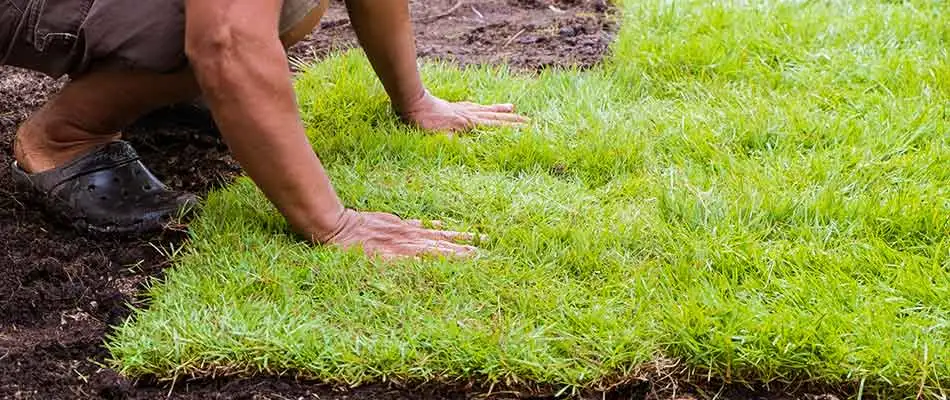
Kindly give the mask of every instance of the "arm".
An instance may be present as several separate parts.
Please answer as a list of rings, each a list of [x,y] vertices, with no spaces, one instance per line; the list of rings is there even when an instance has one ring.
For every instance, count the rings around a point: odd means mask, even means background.
[[[307,139],[302,121],[298,113],[286,56],[278,37],[278,23],[282,0],[186,0],[186,52],[200,87],[225,140],[236,158],[248,174],[288,220],[297,232],[318,243],[332,243],[346,247],[360,245],[369,253],[390,257],[414,255],[432,250],[455,254],[472,250],[444,241],[456,238],[456,234],[425,230],[391,215],[378,213],[360,213],[345,209],[336,194],[324,169]]]
[[[298,114],[290,75],[283,48],[277,34],[281,0],[248,1],[190,0],[186,4],[186,51],[202,91],[230,149],[245,170],[284,215],[298,232],[321,242],[328,240],[339,228],[344,210],[321,164],[308,143],[301,119]]]
[[[481,125],[513,125],[524,123],[526,119],[513,113],[515,107],[510,104],[483,106],[470,103],[450,103],[430,95],[423,86],[416,62],[416,50],[407,0],[345,0],[351,21],[360,43],[390,98],[395,109],[401,117],[426,129],[453,131]]]

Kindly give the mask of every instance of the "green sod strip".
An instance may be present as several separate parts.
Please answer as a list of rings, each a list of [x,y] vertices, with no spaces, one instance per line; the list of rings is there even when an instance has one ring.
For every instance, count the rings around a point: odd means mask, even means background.
[[[383,265],[354,254],[306,245],[288,233],[287,224],[246,178],[210,196],[186,246],[165,279],[149,290],[150,305],[116,330],[109,343],[117,369],[130,376],[291,371],[330,382],[355,384],[385,379],[420,381],[470,379],[492,382],[598,387],[621,381],[657,360],[673,359],[702,373],[737,381],[797,381],[862,385],[864,392],[909,396],[940,393],[950,385],[950,133],[950,25],[945,22],[950,6],[939,1],[709,2],[626,1],[621,34],[606,65],[590,71],[548,71],[535,78],[488,67],[463,71],[447,66],[426,64],[423,72],[433,92],[448,99],[514,103],[535,121],[526,129],[480,130],[455,139],[411,130],[396,120],[366,60],[357,52],[336,56],[310,69],[297,81],[301,106],[314,144],[347,206],[393,212],[406,218],[443,219],[447,228],[488,234],[479,258],[459,261],[430,260]]]

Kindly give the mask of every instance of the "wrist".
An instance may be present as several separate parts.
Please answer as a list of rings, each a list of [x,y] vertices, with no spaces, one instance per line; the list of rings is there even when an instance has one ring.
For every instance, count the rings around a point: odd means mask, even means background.
[[[423,87],[411,95],[401,99],[392,101],[392,105],[397,114],[404,119],[408,119],[415,113],[424,107],[425,102],[431,96],[428,90]]]
[[[356,212],[342,207],[337,210],[330,212],[319,213],[310,219],[303,231],[310,241],[317,244],[326,244],[331,242],[342,233],[351,225],[353,220],[356,216]]]

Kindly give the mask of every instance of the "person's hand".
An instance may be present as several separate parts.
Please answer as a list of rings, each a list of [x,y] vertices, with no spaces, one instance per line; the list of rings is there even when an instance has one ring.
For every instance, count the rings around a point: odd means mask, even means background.
[[[528,123],[528,119],[514,112],[514,105],[510,104],[482,105],[466,102],[460,102],[456,103],[445,101],[426,92],[423,96],[400,112],[403,119],[416,126],[426,130],[444,132],[456,132],[482,126],[518,126]]]
[[[465,257],[474,255],[476,251],[475,247],[458,243],[458,242],[471,240],[474,236],[467,233],[427,229],[419,220],[403,220],[392,214],[373,212],[359,212],[352,210],[345,210],[340,231],[330,238],[327,242],[345,249],[360,245],[367,256],[390,260],[404,258],[418,258],[424,256]]]

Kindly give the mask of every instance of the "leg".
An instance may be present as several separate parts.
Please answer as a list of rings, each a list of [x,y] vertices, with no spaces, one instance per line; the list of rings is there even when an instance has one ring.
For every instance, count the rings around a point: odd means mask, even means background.
[[[60,166],[99,145],[116,140],[120,137],[118,131],[148,111],[161,106],[178,102],[197,96],[198,88],[191,72],[186,70],[175,74],[158,74],[142,72],[93,72],[68,83],[61,92],[27,120],[17,131],[14,150],[15,157],[22,168],[31,173],[41,172]]]
[[[91,72],[67,84],[62,91],[22,125],[17,132],[14,149],[15,157],[22,168],[33,173],[44,171],[60,166],[95,147],[118,139],[120,130],[144,114],[160,107],[191,100],[199,96],[200,91],[191,70],[185,70],[172,74],[163,74],[135,71],[111,71]],[[329,3],[325,0],[298,23],[281,36],[282,43],[288,47],[300,41],[317,26]]]

